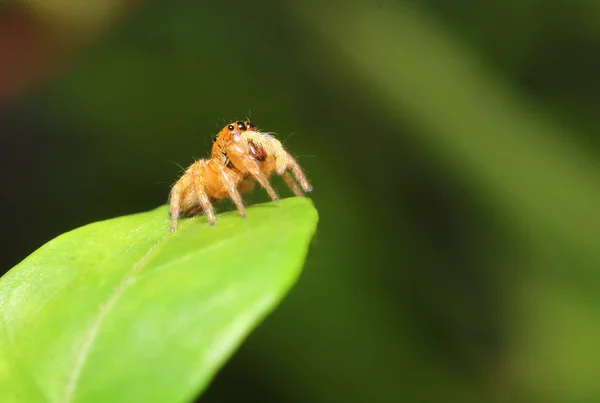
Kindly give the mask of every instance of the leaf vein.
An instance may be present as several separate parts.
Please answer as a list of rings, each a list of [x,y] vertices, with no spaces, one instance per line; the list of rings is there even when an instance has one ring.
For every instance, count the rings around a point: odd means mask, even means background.
[[[69,403],[73,401],[78,382],[94,342],[107,315],[116,304],[130,284],[133,276],[142,269],[150,256],[172,233],[167,233],[162,237],[138,260],[133,265],[125,274],[109,295],[105,302],[101,305],[98,311],[85,331],[84,337],[72,369],[67,378],[62,403]],[[184,224],[187,224],[193,220],[189,220]]]

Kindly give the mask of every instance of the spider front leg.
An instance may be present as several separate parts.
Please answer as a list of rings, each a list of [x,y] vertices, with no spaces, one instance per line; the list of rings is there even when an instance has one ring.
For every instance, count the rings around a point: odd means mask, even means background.
[[[292,175],[287,171],[285,171],[281,176],[287,185],[293,192],[296,196],[303,196],[304,194],[298,185],[296,181]]]
[[[277,194],[270,184],[268,179],[262,172],[255,159],[251,156],[238,144],[232,144],[227,149],[227,154],[234,166],[238,167],[241,171],[246,172],[253,176],[268,193],[272,200],[276,201],[280,199]]]
[[[305,192],[312,192],[312,187],[308,181],[303,171],[299,165],[296,161],[290,154],[286,152],[287,166],[293,172],[294,176],[298,181]],[[285,176],[284,179],[285,181]],[[287,179],[286,182],[287,184]]]
[[[252,132],[245,135],[251,141],[247,143],[252,146],[252,150],[257,146],[268,154],[273,155],[274,159],[274,168],[275,172],[282,177],[287,185],[293,192],[297,196],[303,196],[303,191],[310,192],[312,188],[302,170],[295,160],[283,147],[280,141],[269,135],[258,132]],[[290,168],[296,180],[292,176],[287,172]],[[302,188],[302,191],[298,187],[297,180]]]
[[[230,197],[234,202],[241,216],[244,218],[247,216],[243,201],[234,181],[225,170],[224,167],[220,166],[219,171],[220,178],[225,186],[226,189]]]

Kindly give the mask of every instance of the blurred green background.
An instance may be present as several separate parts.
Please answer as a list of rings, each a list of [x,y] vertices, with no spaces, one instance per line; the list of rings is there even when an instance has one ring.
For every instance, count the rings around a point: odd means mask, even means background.
[[[276,132],[307,172],[315,190],[311,195],[320,213],[320,225],[301,279],[284,302],[251,336],[198,400],[202,402],[548,402],[600,402],[600,214],[600,142],[596,135],[600,127],[600,3],[583,0],[508,0],[499,2],[468,0],[225,1],[26,0],[0,4],[0,141],[3,222],[2,271],[6,271],[38,247],[63,232],[94,221],[147,210],[167,202],[169,188],[185,165],[208,154],[214,134],[227,122],[249,116],[263,130]],[[268,200],[257,189],[247,200],[248,204]],[[283,195],[290,196],[280,180],[274,180]],[[220,211],[234,208],[226,201]]]

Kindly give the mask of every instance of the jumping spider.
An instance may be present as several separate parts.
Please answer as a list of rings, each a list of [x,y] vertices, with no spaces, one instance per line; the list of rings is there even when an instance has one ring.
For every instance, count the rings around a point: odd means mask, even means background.
[[[257,180],[274,201],[278,200],[278,195],[267,180],[273,172],[280,175],[295,195],[302,196],[304,192],[310,192],[312,188],[299,165],[276,138],[269,134],[258,131],[250,121],[239,121],[226,125],[215,137],[210,159],[201,159],[192,164],[172,187],[170,198],[171,231],[176,231],[180,215],[194,215],[204,212],[211,226],[215,224],[214,202],[228,197],[233,200],[242,217],[247,217],[241,194],[251,191]]]

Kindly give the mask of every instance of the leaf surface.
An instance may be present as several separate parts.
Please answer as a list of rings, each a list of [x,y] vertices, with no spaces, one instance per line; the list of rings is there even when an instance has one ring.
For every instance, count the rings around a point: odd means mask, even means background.
[[[318,220],[317,212],[308,198],[292,198],[248,208],[248,218],[242,219],[236,211],[220,215],[214,228],[209,226],[204,216],[183,220],[178,231],[169,234],[167,205],[151,211],[94,223],[61,235],[40,248],[0,279],[0,402],[183,402],[189,400],[206,387],[218,369],[247,335],[277,304],[298,277]]]

